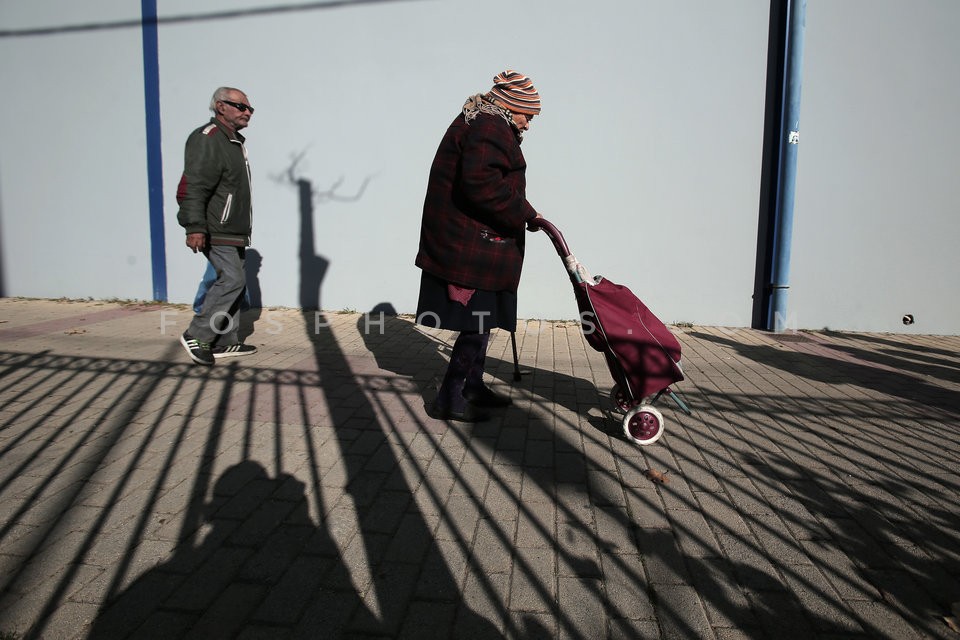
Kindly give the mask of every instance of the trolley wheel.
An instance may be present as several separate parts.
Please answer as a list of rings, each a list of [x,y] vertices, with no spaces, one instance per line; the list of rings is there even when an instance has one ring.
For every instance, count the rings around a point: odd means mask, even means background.
[[[622,412],[626,412],[635,406],[635,402],[631,401],[620,385],[616,384],[611,391],[610,395],[613,405]]]
[[[655,443],[662,435],[664,431],[664,419],[658,409],[650,405],[641,405],[629,410],[623,419],[623,427],[625,436],[634,443],[644,446]]]

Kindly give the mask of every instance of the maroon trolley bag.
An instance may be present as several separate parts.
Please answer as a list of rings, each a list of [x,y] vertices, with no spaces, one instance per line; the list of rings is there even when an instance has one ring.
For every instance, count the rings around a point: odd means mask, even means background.
[[[581,329],[588,344],[597,351],[603,353],[615,384],[611,394],[614,406],[624,412],[623,427],[625,436],[638,444],[648,445],[659,439],[663,432],[663,415],[652,405],[665,393],[675,400],[682,410],[689,414],[690,409],[669,386],[684,379],[681,367],[681,344],[670,331],[630,289],[600,276],[593,278],[571,253],[562,234],[553,224],[540,217],[530,224],[545,231],[564,262],[571,280],[580,314]]]

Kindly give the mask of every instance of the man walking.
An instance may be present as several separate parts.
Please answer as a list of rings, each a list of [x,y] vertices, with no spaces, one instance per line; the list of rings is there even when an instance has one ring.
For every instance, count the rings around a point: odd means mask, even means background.
[[[220,87],[214,93],[210,105],[213,116],[209,122],[193,131],[186,141],[184,169],[177,191],[178,222],[186,230],[186,244],[194,253],[202,252],[216,271],[216,280],[210,288],[201,308],[181,337],[180,342],[195,363],[212,366],[217,358],[248,355],[257,352],[256,347],[240,343],[238,312],[245,286],[244,260],[246,247],[250,245],[252,215],[249,165],[243,136],[239,132],[248,125],[254,110],[244,92],[230,87]]]

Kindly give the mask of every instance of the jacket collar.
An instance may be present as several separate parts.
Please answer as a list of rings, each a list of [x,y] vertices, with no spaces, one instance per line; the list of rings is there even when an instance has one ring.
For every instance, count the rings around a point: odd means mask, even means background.
[[[224,135],[231,140],[236,140],[241,143],[245,143],[245,138],[240,132],[231,132],[228,127],[214,117],[211,117],[210,122],[212,124]]]

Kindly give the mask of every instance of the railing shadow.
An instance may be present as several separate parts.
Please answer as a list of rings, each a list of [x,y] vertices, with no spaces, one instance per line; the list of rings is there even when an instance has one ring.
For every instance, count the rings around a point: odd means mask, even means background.
[[[912,406],[923,406],[953,417],[960,415],[960,392],[931,383],[926,379],[906,372],[911,370],[956,383],[956,374],[950,367],[922,368],[902,358],[879,354],[850,344],[839,346],[824,342],[802,343],[795,349],[786,352],[771,345],[744,344],[712,334],[693,332],[691,337],[725,346],[741,356],[770,367],[820,383],[835,384],[851,384],[909,401]]]
[[[33,620],[18,630],[30,639],[63,632],[75,609],[96,607],[90,638],[282,636],[297,637],[421,637],[426,628],[439,637],[709,637],[714,628],[735,628],[756,639],[839,633],[889,637],[917,628],[935,634],[934,615],[960,596],[953,536],[960,522],[939,500],[960,490],[954,473],[926,479],[925,470],[954,465],[939,417],[957,413],[945,402],[932,419],[926,401],[932,390],[908,400],[898,392],[905,373],[833,357],[826,346],[805,354],[740,343],[698,331],[685,332],[694,416],[676,414],[662,445],[638,450],[607,426],[597,385],[571,361],[533,362],[521,382],[510,387],[515,403],[486,424],[456,425],[433,421],[424,410],[450,349],[444,333],[423,331],[382,304],[372,314],[332,316],[306,309],[280,328],[304,337],[309,350],[278,368],[231,365],[207,369],[163,362],[182,355],[174,345],[158,362],[0,352],[1,560],[0,619]],[[328,263],[313,247],[316,195],[309,180],[298,177],[302,302],[318,304]],[[698,383],[698,348],[718,344],[738,354],[734,365],[780,370],[790,380],[751,382],[754,371],[729,368]],[[860,385],[874,393],[861,397],[808,395],[791,386],[805,379]],[[498,334],[487,357],[491,378],[506,386],[513,370],[505,338]],[[543,356],[585,350],[578,332],[552,329]],[[879,599],[898,615],[888,628],[861,606]],[[674,482],[655,485],[646,474],[652,467],[674,472]],[[892,429],[891,406],[907,421],[908,437]],[[519,336],[524,357],[540,337],[525,329]],[[704,604],[701,616],[690,613],[693,598]]]
[[[740,629],[751,638],[806,637],[820,633],[863,633],[882,639],[913,627],[933,632],[933,616],[958,596],[954,533],[960,524],[941,497],[960,491],[947,474],[937,482],[910,474],[902,463],[931,464],[935,439],[885,454],[875,446],[879,427],[853,439],[845,423],[882,424],[894,400],[838,399],[828,410],[819,399],[695,387],[696,416],[676,416],[662,446],[639,450],[590,426],[599,397],[577,386],[578,400],[552,401],[548,370],[537,371],[512,390],[517,404],[489,424],[452,426],[425,418],[422,385],[443,368],[443,347],[403,318],[388,319],[365,336],[356,317],[303,313],[283,329],[307,333],[310,351],[281,369],[223,365],[211,369],[161,362],[0,352],[0,406],[3,578],[0,619],[36,618],[25,639],[63,632],[73,609],[89,602],[100,609],[89,638],[232,637],[241,633],[294,637],[375,635],[407,638],[426,627],[447,638],[471,628],[481,637],[591,637],[598,624],[634,636],[652,628],[666,636],[703,637],[714,626]],[[898,613],[906,626],[884,626],[854,606],[879,602]],[[675,481],[654,486],[642,472],[651,467],[673,470]],[[709,619],[692,619],[686,606],[696,589]],[[491,348],[507,348],[502,336]]]
[[[3,574],[4,617],[10,619],[25,606],[34,623],[21,630],[28,639],[64,633],[61,608],[68,596],[83,601],[105,602],[120,613],[124,629],[137,629],[144,615],[155,613],[145,602],[158,604],[188,576],[182,570],[184,557],[202,559],[202,555],[189,553],[199,525],[206,485],[197,474],[190,493],[183,490],[188,481],[173,472],[191,460],[185,449],[193,419],[212,409],[221,415],[237,377],[232,366],[209,374],[187,365],[101,358],[3,353],[0,358],[4,371],[2,392],[8,400],[3,403],[4,460],[18,459],[19,465],[5,467],[1,489],[5,495],[4,523],[0,535],[5,551],[16,545],[15,566]],[[147,536],[158,547],[175,548],[180,572],[149,572],[149,578],[128,592],[123,585],[137,571]],[[223,421],[214,419],[206,449],[219,438]],[[132,497],[141,485],[149,487],[145,499]],[[180,520],[186,508],[178,533],[170,532],[168,523]],[[29,489],[18,491],[16,484],[29,477]],[[86,588],[96,592],[96,596],[76,595]],[[95,624],[98,635],[108,621]],[[146,535],[164,529],[159,539]],[[50,555],[59,560],[50,568]],[[107,637],[125,637],[112,631]],[[201,469],[212,463],[201,460]]]
[[[851,334],[830,331],[823,333],[831,339],[831,348],[865,362],[869,362],[893,369],[954,383],[960,383],[960,354],[954,351],[872,335]]]
[[[771,635],[783,624],[783,586],[800,595],[805,609],[825,611],[824,617],[791,628],[810,632],[866,632],[872,638],[900,638],[923,632],[939,638],[946,631],[940,620],[960,594],[959,560],[952,532],[960,526],[960,517],[942,506],[941,497],[960,491],[953,461],[958,450],[950,432],[958,410],[948,402],[928,404],[940,391],[929,389],[913,397],[907,382],[916,380],[892,367],[879,367],[857,347],[857,361],[843,360],[852,350],[822,343],[815,335],[803,340],[794,350],[742,343],[699,331],[689,331],[700,347],[719,344],[738,356],[712,359],[713,373],[706,387],[698,389],[697,407],[704,407],[704,427],[685,427],[687,443],[697,447],[730,499],[706,508],[727,524],[710,523],[731,540],[751,531],[763,541],[766,556],[780,560],[769,567],[775,582],[747,591],[751,602],[768,591],[779,608],[752,603],[760,623]],[[740,362],[717,371],[717,361]],[[745,531],[729,525],[742,521]],[[750,562],[755,572],[764,562]]]
[[[596,409],[604,401],[590,380],[526,364],[529,373],[513,388],[514,405],[488,423],[454,426],[452,432],[462,441],[470,459],[490,470],[491,488],[497,488],[505,502],[514,505],[519,526],[516,538],[512,533],[513,519],[501,515],[489,525],[504,549],[519,549],[514,558],[524,559],[522,545],[532,539],[555,548],[559,592],[555,592],[536,565],[520,562],[515,579],[526,585],[535,576],[544,581],[536,587],[538,605],[556,620],[549,637],[589,638],[607,634],[631,637],[650,633],[662,637],[706,637],[712,632],[686,613],[684,602],[692,593],[666,585],[699,585],[715,613],[748,629],[761,629],[744,597],[735,598],[726,580],[734,565],[717,557],[685,562],[670,526],[683,530],[686,542],[708,549],[712,544],[697,530],[685,530],[686,521],[669,522],[664,502],[646,479],[644,458],[622,437],[609,415],[598,416]],[[358,319],[356,328],[379,367],[409,380],[420,402],[429,402],[448,359],[450,333],[418,328],[412,320],[379,313],[392,308],[386,302]],[[488,372],[501,383],[511,380],[514,362],[488,355]],[[503,336],[491,343],[491,353],[507,351]],[[763,570],[744,565],[740,570],[747,576],[763,576]],[[676,508],[698,512],[701,506],[691,499]],[[504,468],[516,469],[522,481],[497,471]],[[686,459],[684,465],[706,467],[702,460]],[[564,604],[576,601],[582,612],[565,609]],[[610,449],[625,456],[618,460],[602,451]],[[597,518],[583,511],[585,505],[593,505]],[[599,614],[599,623],[583,611]]]
[[[502,638],[501,629],[460,601],[463,577],[455,578],[446,563],[451,552],[468,558],[472,532],[447,520],[446,550],[436,542],[437,515],[426,518],[417,502],[441,506],[444,496],[425,483],[416,498],[406,476],[416,458],[396,456],[393,441],[366,396],[395,384],[388,379],[355,374],[321,317],[304,313],[315,356],[287,371],[229,366],[208,371],[187,365],[103,359],[0,354],[6,385],[2,391],[41,389],[60,381],[63,401],[43,408],[32,422],[26,416],[41,406],[31,402],[0,427],[33,436],[50,433],[50,416],[64,416],[64,430],[56,430],[4,478],[0,491],[14,492],[20,507],[5,517],[0,535],[5,551],[26,559],[17,569],[4,573],[3,594],[5,619],[21,618],[20,604],[36,611],[33,624],[20,630],[26,639],[64,633],[61,609],[67,596],[98,603],[100,611],[85,638],[232,637],[258,629],[292,632],[295,637],[340,637],[361,634],[414,637],[442,611],[459,636]],[[308,484],[283,469],[291,464],[282,441],[301,438],[305,441],[303,467],[310,479]],[[50,552],[65,560],[59,572],[30,594],[37,572]],[[97,422],[68,451],[57,438],[87,419]],[[275,439],[272,476],[254,456],[263,437]],[[57,468],[76,469],[35,478],[41,461],[57,454]],[[495,601],[495,588],[480,571],[471,575],[477,587]],[[4,449],[5,460],[21,453],[22,439],[14,437]],[[326,399],[322,423],[312,427],[317,405]],[[18,488],[16,478],[32,476],[29,493]],[[131,427],[118,426],[108,418],[118,411]],[[149,408],[147,425],[133,407]],[[48,523],[22,531],[24,520]],[[221,472],[226,457],[238,460]],[[311,506],[319,516],[317,525],[309,515]],[[105,573],[90,581],[94,567]],[[81,511],[90,521],[76,523]],[[261,431],[271,421],[273,433]],[[354,532],[344,521],[356,521]]]

